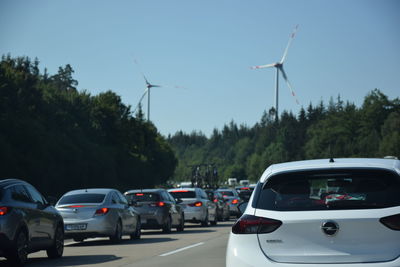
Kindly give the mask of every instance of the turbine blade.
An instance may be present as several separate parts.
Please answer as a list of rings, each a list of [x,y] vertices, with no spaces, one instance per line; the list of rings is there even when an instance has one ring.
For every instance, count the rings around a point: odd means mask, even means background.
[[[287,85],[291,92],[291,94],[295,99],[296,102],[299,106],[299,102],[295,93],[290,83],[284,70],[282,66],[280,67],[279,68],[279,69]]]
[[[151,85],[143,73],[143,71],[142,71],[140,66],[137,60],[135,59],[134,58],[134,63],[136,64],[139,69],[139,70],[145,81],[145,82],[148,86]]]
[[[134,113],[135,113],[137,109],[148,92],[148,88],[146,88],[138,103],[133,112]]]
[[[249,67],[252,69],[260,69],[274,67],[276,66],[276,63],[272,63],[274,64],[269,64],[263,65]]]
[[[280,62],[282,64],[283,64],[286,58],[288,51],[288,50],[293,39],[294,39],[299,25],[296,25],[296,26],[293,31],[292,34],[291,34],[287,45],[282,58]]]

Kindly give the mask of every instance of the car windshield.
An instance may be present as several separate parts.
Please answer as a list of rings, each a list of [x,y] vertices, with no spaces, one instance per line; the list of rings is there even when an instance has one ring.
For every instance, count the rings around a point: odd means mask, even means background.
[[[182,198],[180,199],[187,198],[196,198],[196,195],[194,191],[184,190],[176,190],[174,191],[170,191],[169,193],[175,198]]]
[[[257,207],[261,209],[284,211],[319,210],[331,209],[335,210],[342,209],[358,209],[385,208],[400,205],[400,183],[399,176],[391,172],[380,170],[341,170],[337,171],[327,170],[325,171],[301,172],[281,174],[271,177],[261,191]]]
[[[76,194],[63,196],[60,200],[58,204],[59,205],[66,204],[85,203],[101,203],[104,201],[105,195],[106,194],[86,193],[84,194]]]
[[[161,199],[160,198],[159,194],[155,193],[143,193],[139,192],[137,193],[131,193],[126,195],[126,196],[129,200],[133,200],[139,202],[157,202]]]

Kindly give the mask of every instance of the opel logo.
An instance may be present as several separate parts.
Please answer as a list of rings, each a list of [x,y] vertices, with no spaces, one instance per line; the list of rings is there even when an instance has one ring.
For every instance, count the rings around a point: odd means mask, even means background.
[[[329,236],[333,236],[336,235],[339,230],[339,227],[337,223],[333,221],[327,221],[322,224],[321,228],[324,233]]]

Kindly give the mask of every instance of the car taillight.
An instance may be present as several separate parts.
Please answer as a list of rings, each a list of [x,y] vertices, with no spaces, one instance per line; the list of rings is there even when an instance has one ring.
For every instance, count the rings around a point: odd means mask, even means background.
[[[218,201],[218,199],[216,198],[212,201],[215,203],[219,202]]]
[[[400,214],[396,214],[396,215],[389,216],[381,218],[380,221],[383,224],[387,227],[393,230],[400,231]]]
[[[232,232],[235,234],[259,234],[270,233],[274,231],[279,228],[282,224],[282,222],[278,220],[250,215],[243,215],[232,227]]]
[[[75,208],[88,207],[88,205],[71,205],[69,206],[64,207],[66,208]]]
[[[197,202],[190,204],[187,205],[189,206],[196,207],[200,207],[204,204],[202,202],[198,201]]]
[[[9,212],[9,207],[1,206],[0,207],[0,216],[2,216],[6,214],[7,214],[8,210]]]
[[[99,208],[101,209],[97,209],[95,213],[95,216],[99,216],[107,214],[109,210],[109,208]]]
[[[165,202],[159,201],[160,202],[156,202],[149,205],[151,206],[156,207],[161,207],[165,206]]]
[[[238,199],[233,199],[231,203],[233,204],[237,204],[238,203]]]

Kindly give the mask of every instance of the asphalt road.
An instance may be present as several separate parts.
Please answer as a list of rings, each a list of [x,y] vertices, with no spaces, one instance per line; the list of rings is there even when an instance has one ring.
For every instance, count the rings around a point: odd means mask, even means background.
[[[99,267],[103,266],[146,267],[153,266],[176,267],[198,267],[202,266],[225,267],[225,254],[228,237],[231,227],[234,221],[232,220],[228,222],[219,222],[217,226],[203,227],[196,224],[185,224],[185,232],[178,232],[174,231],[170,234],[164,234],[160,231],[154,230],[148,230],[142,231],[142,238],[139,240],[130,240],[128,236],[123,236],[123,241],[119,244],[111,244],[107,238],[88,239],[81,243],[77,243],[71,240],[66,240],[64,254],[62,258],[53,260],[48,259],[45,252],[38,252],[29,255],[27,266],[32,267],[55,266],[83,266],[87,267],[94,266]],[[7,266],[6,260],[0,260],[0,267]]]

